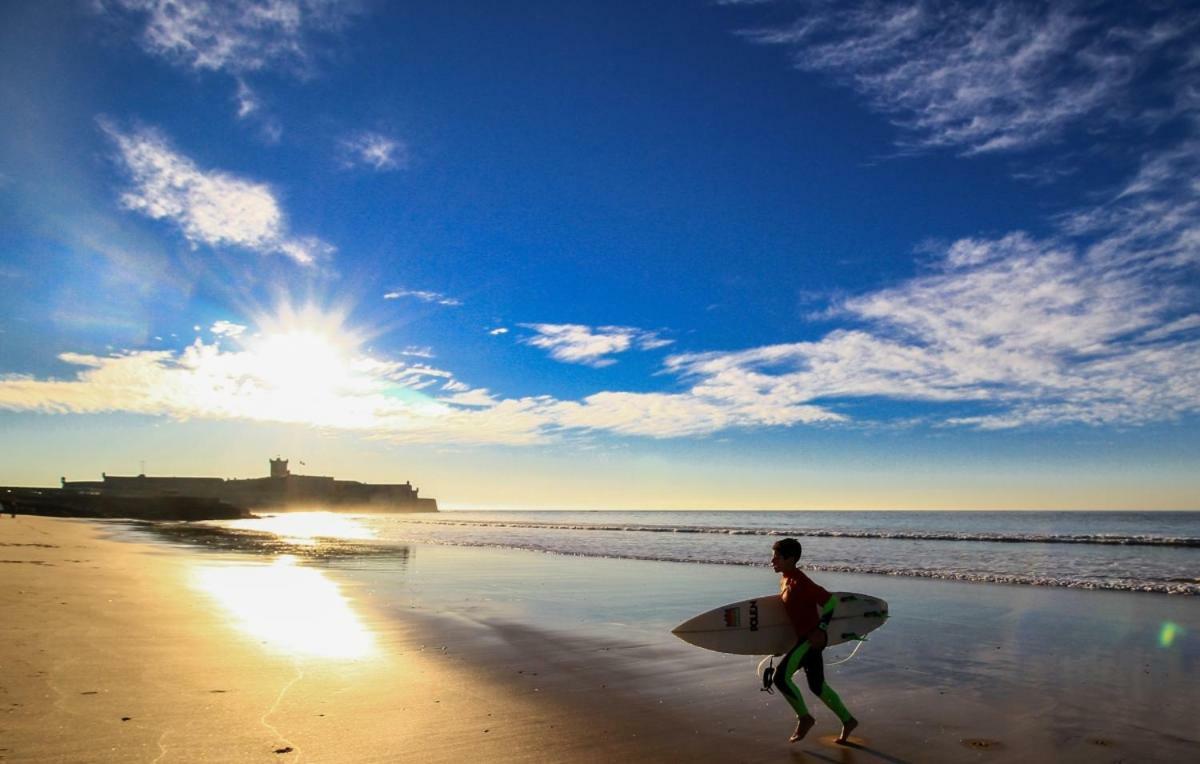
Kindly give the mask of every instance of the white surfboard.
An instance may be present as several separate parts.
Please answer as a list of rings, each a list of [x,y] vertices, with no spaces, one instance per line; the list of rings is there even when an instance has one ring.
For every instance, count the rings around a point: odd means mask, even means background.
[[[779,595],[768,595],[723,606],[700,614],[682,623],[671,631],[679,638],[694,645],[718,652],[748,655],[782,655],[796,643],[797,635],[787,616]],[[858,639],[882,625],[888,619],[888,606],[884,600],[867,595],[845,592],[833,592],[839,601],[827,630],[829,646]]]

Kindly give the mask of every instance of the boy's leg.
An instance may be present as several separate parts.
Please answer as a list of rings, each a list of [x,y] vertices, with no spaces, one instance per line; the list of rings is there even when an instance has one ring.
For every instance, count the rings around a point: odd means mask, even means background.
[[[810,715],[798,688],[793,681],[793,676],[801,667],[806,655],[813,653],[807,640],[801,640],[782,657],[780,664],[774,675],[773,683],[796,713],[798,717],[804,717]]]
[[[803,666],[805,670],[809,687],[838,718],[844,725],[853,718],[837,694],[824,679],[823,651],[811,650],[803,657]]]
[[[788,740],[793,743],[803,739],[816,722],[808,711],[800,692],[792,678],[794,674],[800,667],[805,655],[811,651],[811,647],[806,640],[800,640],[781,660],[781,664],[774,676],[775,685],[796,713],[798,718],[796,728]]]

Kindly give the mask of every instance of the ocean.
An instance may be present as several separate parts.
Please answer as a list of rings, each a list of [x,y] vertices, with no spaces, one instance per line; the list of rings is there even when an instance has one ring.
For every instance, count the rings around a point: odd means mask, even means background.
[[[216,522],[228,542],[305,544],[319,538],[323,556],[357,559],[361,567],[413,544],[523,550],[565,556],[670,562],[685,565],[767,566],[773,541],[789,535],[801,540],[804,550],[801,567],[807,570],[980,582],[1200,596],[1200,512],[1077,512],[749,511],[447,511],[435,515],[283,513],[250,520]]]

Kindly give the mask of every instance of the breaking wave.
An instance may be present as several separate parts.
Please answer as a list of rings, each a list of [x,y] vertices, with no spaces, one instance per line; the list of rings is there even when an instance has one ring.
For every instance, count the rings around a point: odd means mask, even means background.
[[[418,525],[530,529],[545,530],[696,534],[706,534],[732,536],[750,536],[879,539],[1026,544],[1090,544],[1095,545],[1200,548],[1200,537],[1177,537],[1146,535],[1106,534],[986,533],[943,532],[929,531],[890,531],[809,529],[799,528],[781,530],[760,528],[633,524],[596,524],[446,519],[414,520],[405,518],[404,523]]]
[[[1092,590],[1105,590],[1200,596],[1200,578],[1172,578],[1167,580],[1153,581],[1119,577],[1107,577],[1102,580],[1056,576],[974,572],[948,568],[894,567],[864,564],[827,564],[805,561],[804,569],[828,572],[912,577],[980,583],[1057,587]],[[675,555],[627,553],[568,548],[530,542],[506,541],[501,543],[477,540],[426,539],[420,542],[444,546],[507,549],[511,549],[579,557],[643,561],[760,567],[764,564],[760,559],[692,557]]]

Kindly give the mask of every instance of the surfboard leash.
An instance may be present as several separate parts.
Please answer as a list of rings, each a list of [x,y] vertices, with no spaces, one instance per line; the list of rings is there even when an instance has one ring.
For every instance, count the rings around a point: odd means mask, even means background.
[[[863,644],[867,641],[867,637],[860,637],[857,644],[852,652],[845,658],[837,662],[826,664],[827,667],[839,665],[848,661],[854,657]]]

